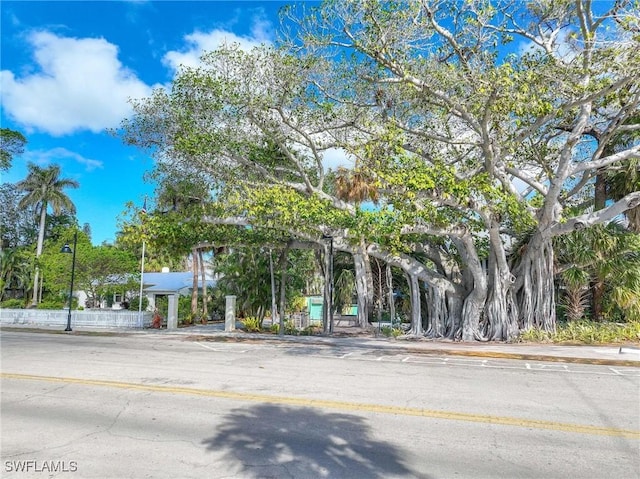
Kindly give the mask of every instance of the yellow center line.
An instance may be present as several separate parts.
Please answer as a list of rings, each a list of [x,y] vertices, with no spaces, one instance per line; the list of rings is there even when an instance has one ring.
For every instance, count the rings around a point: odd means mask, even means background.
[[[0,377],[4,379],[40,381],[84,385],[174,394],[180,394],[211,397],[245,401],[321,408],[411,416],[416,416],[450,420],[513,426],[527,428],[544,429],[583,434],[622,437],[633,439],[640,439],[640,431],[540,420],[436,410],[328,400],[290,397],[216,390],[144,384],[92,379],[45,376],[8,373],[0,373]]]

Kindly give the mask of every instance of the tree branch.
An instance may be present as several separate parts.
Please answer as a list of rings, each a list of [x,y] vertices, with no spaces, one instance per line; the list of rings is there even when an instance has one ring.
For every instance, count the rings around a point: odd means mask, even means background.
[[[571,171],[570,175],[572,175],[587,170],[595,170],[601,168],[610,164],[634,158],[640,158],[640,145],[636,146],[621,152],[616,153],[600,159],[587,162],[578,163]]]
[[[587,228],[599,224],[607,222],[623,214],[627,211],[640,205],[640,190],[627,195],[615,203],[604,209],[572,218],[563,223],[558,223],[552,226],[548,231],[551,237],[570,233],[570,232]]]

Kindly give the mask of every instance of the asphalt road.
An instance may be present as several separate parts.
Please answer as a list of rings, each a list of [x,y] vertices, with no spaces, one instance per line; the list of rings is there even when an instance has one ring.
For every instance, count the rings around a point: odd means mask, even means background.
[[[640,478],[640,369],[579,364],[559,364],[473,358],[439,358],[414,356],[398,351],[288,343],[195,341],[187,337],[153,335],[95,336],[3,332],[1,338],[1,477],[138,478],[544,478]]]

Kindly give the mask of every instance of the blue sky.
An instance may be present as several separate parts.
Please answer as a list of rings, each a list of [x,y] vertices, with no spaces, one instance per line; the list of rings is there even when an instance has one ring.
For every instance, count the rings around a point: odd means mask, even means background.
[[[114,241],[118,218],[129,200],[141,206],[145,195],[152,195],[155,186],[143,181],[144,172],[153,168],[153,162],[144,152],[124,145],[105,130],[117,126],[122,118],[131,114],[127,99],[146,97],[154,87],[169,85],[179,64],[195,64],[202,51],[210,50],[224,42],[240,42],[246,47],[274,40],[274,31],[278,23],[277,12],[284,2],[214,1],[1,1],[1,22],[0,98],[2,109],[0,119],[2,126],[22,132],[29,139],[25,153],[14,160],[11,170],[2,173],[1,181],[13,183],[26,177],[28,161],[43,166],[55,163],[61,165],[62,177],[76,179],[81,187],[66,191],[76,205],[79,224],[90,223],[94,245]]]

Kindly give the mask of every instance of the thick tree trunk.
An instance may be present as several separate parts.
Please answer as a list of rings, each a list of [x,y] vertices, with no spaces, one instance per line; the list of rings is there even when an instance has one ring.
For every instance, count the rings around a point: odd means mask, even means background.
[[[407,255],[395,255],[384,252],[374,245],[370,245],[368,251],[371,255],[381,259],[391,265],[398,267],[408,276],[414,276],[420,281],[426,283],[427,287],[437,289],[442,296],[447,298],[446,305],[450,306],[448,311],[442,302],[427,301],[427,315],[432,323],[441,322],[443,331],[449,333],[446,326],[453,323],[455,330],[450,333],[460,335],[460,327],[462,319],[461,299],[464,295],[465,290],[461,285],[430,269],[426,268],[424,264]],[[421,298],[418,291],[418,303]],[[453,295],[450,302],[449,295]],[[430,291],[429,295],[436,294]]]
[[[462,336],[463,322],[462,317],[463,301],[462,297],[457,294],[451,293],[447,293],[447,304],[448,312],[447,317],[451,328],[446,337],[455,340],[461,340]]]
[[[368,256],[361,253],[357,253],[353,255],[355,272],[357,299],[357,322],[358,326],[363,328],[367,327],[370,305],[369,282],[367,278],[368,270],[366,264],[368,261]]]
[[[494,223],[490,229],[490,251],[488,264],[489,274],[489,292],[485,307],[485,333],[487,338],[491,340],[510,340],[516,337],[518,333],[518,319],[517,306],[513,296],[513,285],[515,278],[511,272],[506,259],[506,254],[499,233],[499,226]]]
[[[375,296],[375,292],[372,267],[370,258],[367,252],[366,246],[362,244],[361,249],[363,257],[366,283],[366,296],[367,304],[366,315],[364,318],[364,322],[360,324],[362,328],[368,326],[370,317],[373,311]]]
[[[466,273],[470,275],[473,280],[473,285],[471,290],[466,296],[463,302],[462,309],[462,328],[461,335],[463,341],[482,340],[486,340],[481,330],[480,325],[487,297],[487,278],[478,255],[473,239],[469,234],[459,238],[454,238],[453,240],[467,268]]]
[[[477,340],[481,341],[486,340],[480,329],[480,323],[486,300],[487,292],[486,288],[480,286],[476,286],[472,290],[464,299],[462,309],[462,341],[469,341]]]
[[[382,313],[384,301],[384,283],[382,273],[382,268],[380,264],[380,260],[376,258],[375,261],[377,269],[377,281],[378,291],[376,304],[377,304],[376,311],[377,309],[377,321],[379,324],[382,320]]]
[[[388,292],[388,296],[389,310],[390,320],[391,324],[395,321],[395,301],[393,287],[393,278],[390,264],[386,264],[386,276]]]
[[[426,284],[425,294],[427,323],[425,335],[430,338],[444,338],[461,340],[462,336],[462,325],[463,297],[460,293],[448,291],[436,285]]]
[[[519,313],[519,323],[520,329],[526,331],[535,327],[546,331],[555,331],[556,321],[554,279],[554,269],[553,265],[554,259],[552,243],[550,239],[543,238],[540,233],[536,233],[532,238],[518,268],[517,281],[517,297]]]
[[[490,283],[489,292],[485,307],[486,327],[486,337],[490,340],[500,341],[514,339],[518,334],[518,321],[517,306],[513,297],[512,287],[513,283],[510,271],[501,271],[497,266],[495,261],[490,261],[490,267],[493,271]]]
[[[425,293],[427,305],[427,314],[428,322],[426,332],[426,336],[432,338],[442,338],[447,336],[447,329],[449,318],[446,294],[442,289],[429,285],[428,284]]]
[[[410,289],[411,313],[411,327],[409,334],[413,336],[421,336],[423,333],[421,309],[421,299],[419,281],[417,276],[408,274],[407,279]]]

